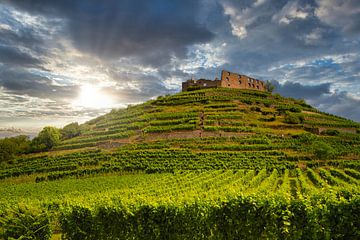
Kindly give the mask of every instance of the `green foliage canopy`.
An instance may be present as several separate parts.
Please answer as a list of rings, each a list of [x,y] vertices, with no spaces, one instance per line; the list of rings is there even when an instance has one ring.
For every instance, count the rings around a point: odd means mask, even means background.
[[[28,137],[29,136],[21,135],[19,136],[2,139],[0,141],[0,162],[11,160],[16,154],[21,153],[25,153],[29,151],[30,145],[30,141]]]
[[[77,122],[73,122],[63,127],[60,131],[61,135],[62,135],[62,139],[69,139],[77,136],[80,135],[81,131],[79,124]]]
[[[268,80],[268,81],[265,82],[265,88],[268,92],[272,93],[275,89],[275,86],[271,83],[272,82]]]
[[[35,151],[48,150],[60,143],[61,135],[60,130],[54,127],[48,126],[46,127],[44,127],[42,131],[39,133],[37,137],[33,139],[32,144],[33,150]]]

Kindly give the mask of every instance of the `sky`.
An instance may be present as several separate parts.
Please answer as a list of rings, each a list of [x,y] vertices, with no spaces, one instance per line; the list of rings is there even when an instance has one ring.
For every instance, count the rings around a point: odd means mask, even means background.
[[[201,78],[214,79],[223,69],[251,76],[260,79],[273,81],[277,92],[285,96],[305,99],[308,103],[321,110],[360,122],[360,1],[356,0],[154,0],[54,0],[0,0],[0,131],[18,128],[28,131],[36,131],[47,125],[61,127],[68,123],[76,121],[81,123],[116,108],[121,108],[153,99],[160,95],[173,94],[181,90],[181,82],[191,78]]]

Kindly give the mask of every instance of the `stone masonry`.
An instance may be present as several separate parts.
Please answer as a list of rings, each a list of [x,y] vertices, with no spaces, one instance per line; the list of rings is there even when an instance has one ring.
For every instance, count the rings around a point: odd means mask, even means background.
[[[221,75],[221,79],[210,80],[204,79],[192,80],[188,80],[182,83],[182,91],[188,91],[206,88],[217,88],[221,87],[226,88],[245,89],[249,89],[261,91],[266,91],[265,84],[263,81],[244,75],[223,70],[222,69]]]

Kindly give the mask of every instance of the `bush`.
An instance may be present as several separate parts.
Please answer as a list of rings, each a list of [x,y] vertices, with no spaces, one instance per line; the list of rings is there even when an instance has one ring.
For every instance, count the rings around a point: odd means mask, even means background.
[[[339,135],[340,133],[338,130],[334,129],[328,129],[321,132],[322,135],[335,136]]]
[[[72,123],[71,123],[63,127],[64,128],[60,130],[62,138],[63,139],[67,139],[75,137],[79,135],[80,135],[81,131],[79,124],[76,122]]]
[[[68,211],[62,213],[61,227],[65,238],[74,240],[93,239],[359,239],[360,232],[358,231],[359,221],[357,214],[359,210],[359,198],[353,199],[347,203],[320,197],[315,202],[316,208],[307,201],[292,200],[287,202],[284,198],[269,199],[259,196],[248,197],[240,196],[223,202],[219,201],[215,204],[204,202],[198,202],[181,206],[169,205],[142,205],[127,207],[121,204],[99,206],[95,209],[74,206]]]
[[[10,138],[0,139],[0,162],[7,161],[8,161],[14,158],[16,154],[29,152],[30,146],[30,141],[28,137],[23,135],[18,136]]]
[[[301,124],[304,120],[303,116],[301,116],[293,114],[288,113],[288,115],[287,113],[284,119],[284,122],[290,124]]]
[[[335,154],[336,156],[334,149],[330,146],[324,142],[318,141],[313,144],[313,150],[314,156],[318,159],[329,159],[334,158]]]
[[[250,108],[251,111],[260,112],[261,112],[261,108],[260,107],[256,107],[254,106]]]
[[[31,211],[28,209],[21,209],[19,208],[5,217],[5,219],[2,219],[2,223],[4,230],[3,234],[0,237],[3,239],[20,239],[39,240],[43,240],[50,239],[52,232],[50,226],[50,220],[49,216],[45,213],[39,213]]]
[[[60,143],[61,135],[60,130],[54,127],[48,126],[49,127],[44,127],[42,131],[40,132],[36,138],[34,138],[31,144],[34,151],[48,150],[57,145]]]
[[[301,111],[302,110],[298,107],[293,106],[289,108],[290,113],[291,112],[300,113]]]

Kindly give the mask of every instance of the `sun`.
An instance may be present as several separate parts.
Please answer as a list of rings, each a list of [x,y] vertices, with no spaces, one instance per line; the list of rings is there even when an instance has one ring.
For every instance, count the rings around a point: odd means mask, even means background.
[[[109,108],[113,105],[113,100],[107,95],[103,93],[99,87],[92,85],[83,85],[80,90],[78,98],[77,97],[73,103],[74,106],[87,108],[94,109]]]

